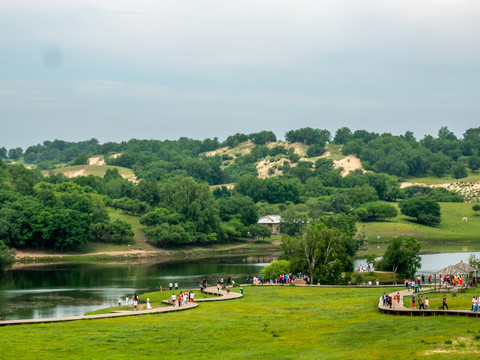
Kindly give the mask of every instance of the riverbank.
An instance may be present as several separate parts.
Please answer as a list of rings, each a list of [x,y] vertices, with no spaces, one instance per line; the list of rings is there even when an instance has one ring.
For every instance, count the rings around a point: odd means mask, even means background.
[[[14,268],[18,268],[40,264],[79,263],[88,262],[119,263],[142,264],[140,263],[179,261],[209,259],[217,257],[234,256],[277,256],[279,249],[279,238],[274,238],[255,242],[245,241],[239,241],[222,244],[218,244],[206,246],[190,246],[182,248],[147,250],[126,245],[117,246],[115,250],[111,251],[101,251],[89,253],[66,253],[62,254],[42,251],[37,251],[31,250],[25,251],[17,250],[16,261]]]

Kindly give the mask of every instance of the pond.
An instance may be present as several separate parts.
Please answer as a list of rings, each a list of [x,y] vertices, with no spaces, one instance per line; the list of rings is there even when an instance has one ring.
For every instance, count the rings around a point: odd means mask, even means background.
[[[5,272],[0,278],[0,318],[4,320],[71,316],[82,315],[87,312],[117,304],[119,296],[123,299],[128,295],[130,299],[133,293],[142,293],[159,290],[160,286],[168,287],[169,282],[178,282],[179,288],[197,288],[204,276],[209,284],[217,284],[219,277],[230,277],[237,283],[244,283],[248,273],[251,277],[258,275],[263,267],[276,258],[270,257],[244,257],[242,258],[230,258],[196,262],[154,263],[136,265],[124,264],[101,264],[97,263],[77,264],[64,264],[24,267]]]

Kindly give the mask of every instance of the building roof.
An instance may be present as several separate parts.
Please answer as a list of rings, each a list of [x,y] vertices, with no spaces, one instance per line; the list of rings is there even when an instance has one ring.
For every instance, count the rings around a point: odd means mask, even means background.
[[[268,216],[261,217],[258,221],[259,224],[279,224],[281,221],[281,216],[279,215],[266,215]]]
[[[445,268],[440,270],[435,273],[437,275],[452,275],[454,276],[459,275],[463,275],[478,271],[478,269],[469,265],[464,263],[461,260],[461,262],[455,265],[451,265]]]

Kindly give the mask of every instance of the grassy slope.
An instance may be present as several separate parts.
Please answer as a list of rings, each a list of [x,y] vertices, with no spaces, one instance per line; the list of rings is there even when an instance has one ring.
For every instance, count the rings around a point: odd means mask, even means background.
[[[394,237],[399,236],[414,236],[419,240],[423,242],[422,250],[439,251],[465,251],[480,250],[480,216],[473,216],[472,204],[464,203],[441,203],[442,220],[439,226],[433,227],[418,224],[412,221],[412,218],[400,214],[391,221],[383,222],[375,222],[360,224],[356,225],[362,228],[371,243],[375,243],[389,241]],[[468,222],[462,222],[462,217],[468,217]],[[380,240],[376,239],[380,235]]]
[[[3,356],[16,358],[21,354],[22,359],[56,358],[82,359],[87,358],[120,359],[132,358],[197,359],[226,358],[231,359],[259,358],[266,359],[382,359],[433,358],[437,359],[474,358],[477,354],[480,342],[477,338],[479,320],[474,318],[442,316],[430,317],[420,317],[394,316],[382,314],[377,309],[378,297],[385,289],[320,288],[290,287],[250,287],[244,289],[245,297],[237,300],[200,304],[198,308],[183,312],[112,319],[81,321],[53,324],[2,327],[0,341]],[[453,345],[445,345],[446,340],[453,340]]]
[[[450,175],[445,176],[440,178],[433,176],[428,176],[416,178],[410,178],[406,180],[408,181],[418,183],[429,184],[433,184],[446,183],[455,182],[476,181],[480,181],[480,172],[477,171],[475,172],[468,171],[468,177],[457,179],[454,178]]]

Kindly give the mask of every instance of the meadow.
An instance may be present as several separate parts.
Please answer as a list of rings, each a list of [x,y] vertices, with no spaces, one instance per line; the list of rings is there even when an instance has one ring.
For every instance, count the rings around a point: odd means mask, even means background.
[[[432,227],[416,223],[414,219],[401,214],[389,221],[379,222],[371,222],[357,223],[357,227],[368,237],[369,243],[373,245],[369,249],[368,253],[382,254],[391,239],[397,236],[413,236],[422,243],[422,253],[465,251],[480,251],[480,216],[476,216],[473,211],[471,203],[440,203],[441,207],[441,223],[437,226]],[[468,222],[462,221],[462,217],[468,217]]]
[[[379,296],[385,291],[396,292],[396,288],[316,288],[285,286],[268,287],[253,286],[244,288],[244,297],[236,300],[204,303],[189,311],[111,319],[79,321],[64,323],[0,327],[0,347],[3,356],[27,359],[52,358],[86,359],[93,358],[112,359],[175,358],[204,359],[219,358],[240,359],[253,358],[276,359],[381,359],[433,358],[438,359],[473,358],[480,350],[479,319],[448,316],[421,317],[393,316],[379,313],[377,306]]]

